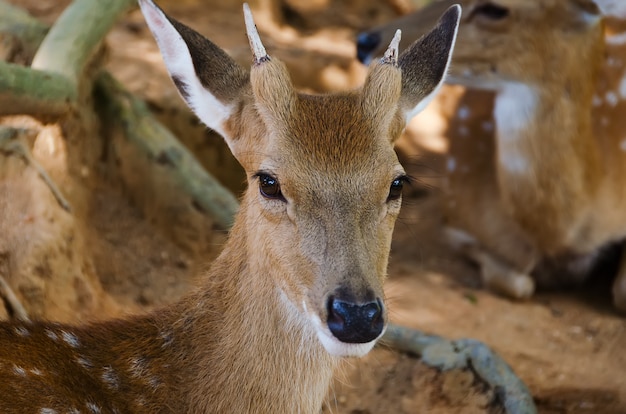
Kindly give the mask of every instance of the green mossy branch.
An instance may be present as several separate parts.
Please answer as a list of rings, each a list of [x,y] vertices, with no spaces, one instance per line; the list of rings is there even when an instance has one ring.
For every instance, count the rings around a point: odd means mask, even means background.
[[[10,115],[25,114],[34,116],[41,119],[50,117],[57,118],[64,116],[71,110],[76,99],[77,91],[73,83],[64,76],[40,70],[35,70],[19,65],[0,61],[0,115]]]

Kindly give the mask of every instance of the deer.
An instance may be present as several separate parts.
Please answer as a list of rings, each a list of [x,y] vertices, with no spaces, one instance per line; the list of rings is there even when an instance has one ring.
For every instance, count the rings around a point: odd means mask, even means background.
[[[0,322],[0,413],[316,413],[320,410],[335,369],[342,359],[363,356],[371,350],[388,325],[383,288],[395,220],[400,211],[405,174],[392,147],[408,121],[432,99],[442,85],[449,66],[461,12],[460,6],[452,5],[430,31],[399,55],[400,31],[396,34],[383,58],[372,66],[361,88],[328,95],[308,95],[294,89],[285,65],[266,53],[247,4],[242,8],[254,62],[249,70],[236,63],[225,51],[192,29],[170,17],[150,0],[138,2],[179,94],[204,124],[220,133],[246,172],[248,186],[222,252],[213,262],[196,290],[171,305],[123,318],[73,325],[48,321]]]
[[[448,83],[464,86],[469,89],[459,103],[449,125],[450,149],[444,207],[447,223],[446,232],[453,246],[479,265],[483,284],[488,288],[515,299],[532,297],[536,287],[553,287],[581,283],[612,246],[622,246],[626,233],[626,141],[626,126],[623,121],[626,93],[626,7],[623,2],[579,0],[464,0],[459,2],[465,11],[460,26]],[[437,12],[451,3],[443,0],[382,26],[361,33],[357,40],[357,57],[365,63],[377,55],[380,41],[388,37],[391,26],[402,28],[405,40],[419,34]],[[612,287],[613,304],[618,311],[626,312],[626,254],[624,254]]]

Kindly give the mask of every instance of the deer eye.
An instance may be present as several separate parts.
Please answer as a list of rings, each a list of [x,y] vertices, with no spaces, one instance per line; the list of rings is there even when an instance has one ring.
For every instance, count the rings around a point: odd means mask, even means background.
[[[256,173],[259,183],[259,190],[262,196],[268,199],[274,199],[285,200],[282,194],[279,182],[276,178],[268,174],[264,173]]]
[[[508,8],[492,3],[488,2],[483,4],[479,5],[473,9],[471,13],[471,17],[476,16],[482,16],[490,20],[495,21],[501,20],[505,18],[509,15],[509,9]]]
[[[404,184],[407,180],[407,176],[401,176],[396,178],[392,181],[387,199],[387,202],[399,199],[401,197]]]

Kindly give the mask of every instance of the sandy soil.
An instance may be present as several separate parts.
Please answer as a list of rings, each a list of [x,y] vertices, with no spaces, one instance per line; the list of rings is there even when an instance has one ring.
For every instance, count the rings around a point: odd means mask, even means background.
[[[476,268],[450,251],[441,234],[442,219],[440,190],[443,180],[445,139],[437,134],[441,120],[433,109],[421,116],[399,145],[401,158],[410,173],[420,179],[407,195],[394,237],[387,292],[391,318],[394,322],[451,338],[467,337],[482,340],[504,357],[530,388],[541,413],[626,413],[626,353],[626,321],[612,312],[610,296],[611,262],[607,264],[591,282],[577,290],[541,292],[528,302],[511,302],[481,289]],[[114,182],[92,177],[79,183],[67,182],[74,192],[87,191],[83,207],[88,226],[70,223],[62,211],[41,211],[19,189],[38,185],[36,176],[9,157],[13,170],[1,176],[0,194],[11,194],[11,203],[4,199],[0,229],[8,229],[17,217],[27,225],[48,216],[44,234],[56,234],[65,243],[60,250],[70,265],[52,265],[44,272],[50,281],[61,271],[90,274],[86,281],[67,281],[71,295],[49,290],[54,281],[34,282],[40,289],[21,288],[17,277],[10,278],[28,309],[35,314],[53,319],[76,320],[133,312],[176,300],[189,289],[195,276],[217,253],[225,235],[218,231],[193,249],[177,243],[133,205],[125,191]],[[422,364],[418,359],[379,348],[362,360],[347,362],[334,383],[323,412],[360,414],[371,413],[501,413],[495,394],[466,371],[440,373]],[[299,88],[318,92],[346,89],[361,83],[365,69],[355,60],[353,38],[356,31],[393,17],[395,12],[385,4],[354,0],[323,7],[326,2],[291,2],[287,20],[282,28],[270,20],[258,22],[270,53],[285,59]],[[108,69],[132,91],[147,99],[160,118],[192,149],[209,169],[216,169],[230,188],[239,190],[242,175],[215,136],[203,130],[184,107],[168,78],[154,43],[137,10],[120,22],[108,38],[110,56]],[[219,7],[197,0],[167,1],[160,4],[173,16],[205,34],[246,65],[250,62],[238,3],[228,2]],[[45,21],[52,22],[68,1],[14,0]],[[49,197],[44,187],[27,193],[34,197]],[[6,244],[21,237],[6,230],[3,234]],[[18,250],[0,244],[0,251],[31,252],[27,249]],[[46,166],[55,171],[54,162]]]

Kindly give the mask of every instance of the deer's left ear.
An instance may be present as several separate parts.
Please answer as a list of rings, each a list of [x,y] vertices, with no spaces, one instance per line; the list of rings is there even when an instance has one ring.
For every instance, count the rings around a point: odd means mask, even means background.
[[[400,108],[407,123],[431,101],[444,82],[450,63],[458,29],[461,13],[461,8],[458,4],[449,8],[443,15],[434,29],[412,44],[405,52],[400,55],[398,64],[402,71],[402,88],[400,102]]]

